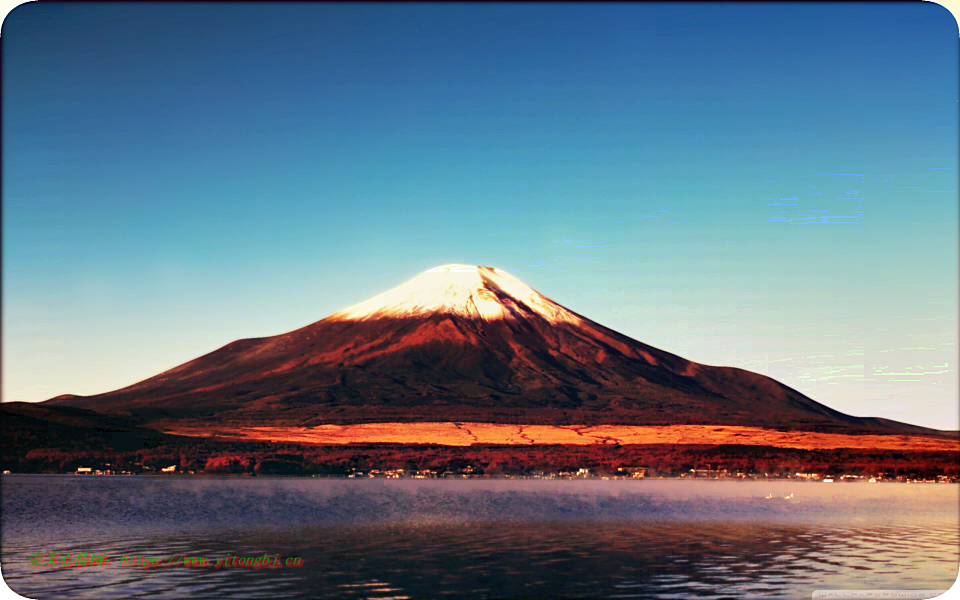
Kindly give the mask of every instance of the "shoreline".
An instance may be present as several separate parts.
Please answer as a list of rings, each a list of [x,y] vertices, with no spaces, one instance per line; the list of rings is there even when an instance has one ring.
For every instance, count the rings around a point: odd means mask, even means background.
[[[847,479],[838,479],[834,482],[798,477],[755,476],[745,477],[684,477],[680,476],[632,477],[605,477],[599,476],[585,477],[481,475],[475,476],[441,477],[418,477],[414,476],[394,477],[357,477],[346,475],[320,475],[316,474],[290,475],[273,474],[267,475],[256,474],[184,473],[169,474],[152,472],[117,474],[100,474],[22,472],[18,473],[3,473],[0,477],[13,476],[42,476],[94,478],[107,477],[127,478],[136,477],[177,480],[188,479],[276,479],[280,480],[301,479],[372,481],[446,481],[450,482],[465,481],[524,481],[633,482],[673,481],[682,482],[735,482],[739,483],[762,482],[787,482],[807,484],[822,484],[846,486],[851,484],[956,485],[960,484],[960,477],[947,480],[917,479],[898,480],[886,479],[870,482],[867,478]]]

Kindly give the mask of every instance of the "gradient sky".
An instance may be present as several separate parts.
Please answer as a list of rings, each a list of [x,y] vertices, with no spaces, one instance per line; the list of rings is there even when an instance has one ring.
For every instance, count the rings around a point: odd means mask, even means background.
[[[771,376],[840,411],[958,429],[958,28],[950,12],[934,4],[515,4],[437,5],[31,3],[16,8],[3,23],[2,399],[40,401],[62,393],[92,394],[134,383],[236,339],[284,333],[375,295],[435,265],[455,262],[499,266],[563,305],[641,341],[702,363],[742,367]]]

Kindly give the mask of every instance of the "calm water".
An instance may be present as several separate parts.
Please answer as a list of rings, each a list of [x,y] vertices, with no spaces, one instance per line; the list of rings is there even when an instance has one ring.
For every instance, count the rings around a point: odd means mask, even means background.
[[[957,577],[960,554],[960,485],[683,481],[469,481],[167,478],[10,475],[2,477],[2,572],[8,586],[28,598],[343,598],[347,599],[482,598],[808,598],[817,589],[948,589]],[[220,559],[228,555],[302,557],[304,566],[268,569],[173,567],[149,569],[117,565],[122,554],[161,557],[182,554]],[[33,553],[106,552],[115,563],[105,567],[69,568],[29,565]]]

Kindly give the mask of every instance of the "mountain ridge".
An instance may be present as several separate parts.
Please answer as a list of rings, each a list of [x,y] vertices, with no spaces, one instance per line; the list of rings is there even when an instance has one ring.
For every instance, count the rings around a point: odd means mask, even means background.
[[[769,377],[741,369],[703,365],[637,341],[571,311],[496,268],[446,265],[428,270],[391,290],[293,331],[275,336],[242,339],[130,386],[94,396],[59,396],[46,402],[138,416],[147,422],[181,420],[300,425],[386,421],[466,421],[556,424],[705,424],[746,425],[804,430],[941,435],[941,431],[880,418],[851,416],[834,410]]]

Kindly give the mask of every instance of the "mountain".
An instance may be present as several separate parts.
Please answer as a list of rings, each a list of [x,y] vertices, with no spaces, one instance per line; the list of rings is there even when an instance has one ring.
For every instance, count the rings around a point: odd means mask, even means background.
[[[327,423],[461,421],[543,424],[698,424],[747,425],[798,430],[855,433],[934,434],[938,431],[882,419],[853,417],[829,408],[768,377],[737,368],[704,366],[642,343],[596,323],[548,299],[508,273],[489,267],[446,265],[429,270],[391,290],[300,329],[277,336],[241,340],[129,387],[94,396],[60,396],[46,402],[135,417],[145,423],[194,422],[198,423],[312,426]]]

